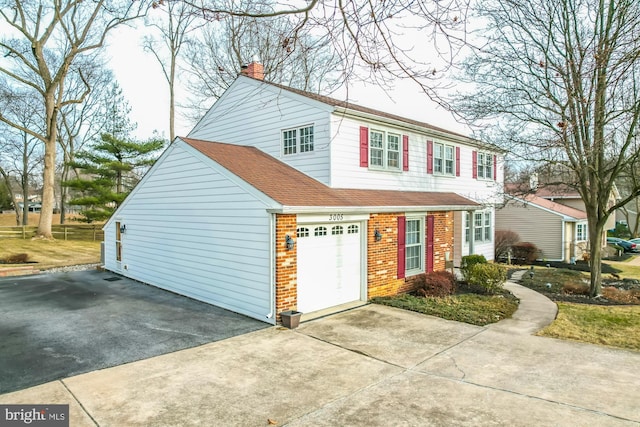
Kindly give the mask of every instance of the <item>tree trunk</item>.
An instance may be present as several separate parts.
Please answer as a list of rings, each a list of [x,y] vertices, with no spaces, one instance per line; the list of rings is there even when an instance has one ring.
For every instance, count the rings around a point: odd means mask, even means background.
[[[590,256],[590,297],[596,297],[601,295],[602,267],[601,269],[602,253],[602,237],[604,229],[604,223],[601,224],[599,220],[589,218],[589,224],[596,225],[589,228]]]
[[[45,148],[43,182],[43,190],[39,226],[38,224],[37,236],[43,238],[52,239],[52,228],[54,201],[55,171],[55,138],[48,140]]]
[[[23,186],[23,198],[22,219],[22,225],[27,225],[29,224],[28,217],[29,210],[28,189],[28,185],[26,189],[25,190]]]
[[[48,239],[52,239],[52,226],[54,202],[55,170],[55,160],[57,144],[56,108],[55,103],[54,94],[50,92],[45,95],[45,103],[47,119],[47,138],[45,142],[44,164],[43,177],[43,190],[40,217],[37,232],[37,237]]]
[[[8,175],[1,166],[0,168],[0,174],[3,178],[6,184],[7,189],[12,201],[16,218],[16,225],[19,226],[20,224],[20,213],[18,207],[18,203],[14,192],[10,184],[10,180]]]

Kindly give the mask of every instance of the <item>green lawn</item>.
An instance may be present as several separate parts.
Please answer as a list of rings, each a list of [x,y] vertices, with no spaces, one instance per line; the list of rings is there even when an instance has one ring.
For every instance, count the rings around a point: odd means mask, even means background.
[[[640,306],[601,306],[558,302],[559,312],[556,320],[550,325],[538,333],[538,335],[556,338],[565,339],[629,349],[640,350]]]

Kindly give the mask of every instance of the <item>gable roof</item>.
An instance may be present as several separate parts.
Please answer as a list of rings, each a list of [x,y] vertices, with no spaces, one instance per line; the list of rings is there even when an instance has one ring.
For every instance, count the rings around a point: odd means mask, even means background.
[[[179,138],[184,142],[217,163],[283,206],[292,207],[335,207],[354,208],[358,207],[417,208],[428,208],[432,210],[464,210],[477,208],[481,205],[452,192],[422,192],[381,190],[339,189],[331,188],[254,147],[228,144],[188,138]]]
[[[280,84],[256,78],[241,74],[238,78],[246,78],[296,94],[312,100],[320,102],[334,108],[341,108],[376,116],[382,118],[396,121],[426,129],[462,138],[480,147],[489,148],[495,151],[503,152],[506,151],[494,145],[490,144],[471,138],[467,135],[455,132],[424,122],[389,113],[379,110],[355,104],[348,101],[340,100],[330,97],[290,87]]]
[[[582,220],[588,219],[586,212],[558,203],[552,201],[536,195],[530,194],[521,197],[511,196],[510,197],[516,200],[518,200],[526,204],[534,205],[565,217],[565,219]]]

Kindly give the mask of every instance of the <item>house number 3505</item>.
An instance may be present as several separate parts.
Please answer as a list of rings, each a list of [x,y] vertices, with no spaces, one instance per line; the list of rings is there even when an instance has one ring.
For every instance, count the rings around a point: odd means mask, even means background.
[[[343,214],[330,214],[329,216],[329,220],[332,221],[342,221],[343,219]]]

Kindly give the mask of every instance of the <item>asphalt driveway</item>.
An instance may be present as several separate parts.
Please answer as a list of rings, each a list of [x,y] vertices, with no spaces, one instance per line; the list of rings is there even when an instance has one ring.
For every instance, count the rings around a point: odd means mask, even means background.
[[[216,341],[268,327],[265,323],[207,304],[168,292],[104,271],[90,270],[84,271],[31,276],[0,278],[0,394],[91,371],[119,365]]]

